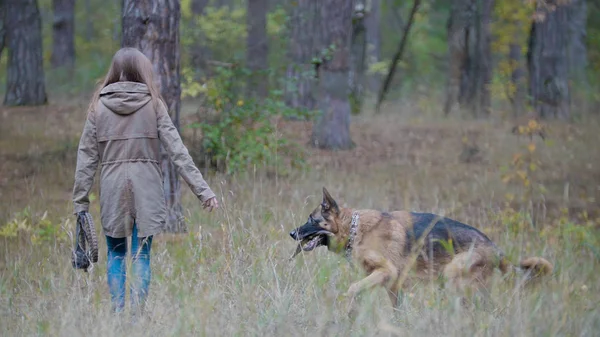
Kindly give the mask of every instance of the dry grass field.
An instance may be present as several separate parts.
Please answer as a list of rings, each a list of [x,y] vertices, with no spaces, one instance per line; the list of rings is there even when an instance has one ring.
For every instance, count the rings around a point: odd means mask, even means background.
[[[77,144],[85,116],[85,102],[33,108],[0,109],[0,324],[2,335],[11,336],[121,336],[487,336],[595,336],[600,329],[600,232],[600,161],[598,121],[591,119],[571,124],[549,123],[546,141],[535,138],[533,151],[527,137],[512,135],[510,123],[483,121],[437,120],[408,113],[412,106],[353,117],[351,134],[357,146],[353,150],[334,153],[306,148],[309,170],[283,176],[264,173],[260,168],[234,177],[205,172],[206,179],[218,195],[222,208],[208,215],[182,181],[183,206],[189,221],[189,234],[156,236],[152,250],[152,279],[147,315],[133,324],[128,316],[111,316],[106,274],[106,243],[101,240],[99,261],[89,273],[74,270],[69,262],[74,220],[70,201]],[[343,257],[331,254],[324,247],[289,260],[296,246],[289,236],[290,230],[304,223],[310,211],[319,203],[323,185],[345,206],[391,210],[404,209],[439,213],[478,227],[500,246],[515,263],[523,256],[542,256],[555,264],[554,272],[545,282],[522,291],[500,282],[490,290],[492,300],[463,307],[436,282],[416,283],[403,296],[402,306],[394,313],[383,290],[378,289],[362,297],[362,310],[353,324],[347,319],[345,293],[350,283],[362,277],[359,270],[353,270]],[[310,135],[310,122],[278,122],[280,132],[305,145]],[[513,168],[520,152],[533,154],[525,169]],[[188,102],[183,109],[183,121],[192,121],[194,108]],[[93,200],[91,211],[99,226],[99,202]],[[185,130],[184,141],[192,147],[191,130]],[[516,172],[512,181],[504,179],[507,170]],[[464,149],[477,146],[477,153]]]

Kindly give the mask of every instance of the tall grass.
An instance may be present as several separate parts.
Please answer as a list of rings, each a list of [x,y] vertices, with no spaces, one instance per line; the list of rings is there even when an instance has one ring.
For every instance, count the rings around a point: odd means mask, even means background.
[[[480,143],[487,153],[487,162],[467,165],[457,162],[461,126],[455,122],[397,126],[386,116],[354,122],[356,141],[368,150],[334,154],[314,152],[310,171],[286,177],[268,177],[258,170],[233,177],[207,175],[208,181],[220,198],[221,208],[213,213],[205,213],[186,185],[182,186],[184,207],[190,226],[188,234],[156,236],[151,253],[152,277],[147,314],[134,321],[128,311],[123,317],[111,314],[106,275],[106,246],[101,239],[100,260],[89,273],[73,270],[69,259],[73,221],[69,200],[74,157],[47,161],[29,175],[29,189],[4,191],[1,202],[10,202],[2,229],[12,221],[23,226],[14,236],[0,237],[0,324],[4,336],[52,335],[209,336],[304,336],[309,335],[376,336],[594,336],[600,328],[600,284],[596,281],[599,264],[597,220],[549,215],[543,223],[532,225],[521,209],[500,202],[509,188],[502,184],[497,166],[510,160],[517,139],[497,127],[476,125],[482,132]],[[522,289],[497,278],[488,298],[475,297],[465,306],[438,282],[412,283],[404,293],[401,307],[393,311],[382,288],[363,295],[359,315],[353,323],[347,318],[348,300],[343,296],[351,283],[363,278],[362,271],[352,268],[345,259],[322,248],[289,260],[296,243],[288,236],[290,230],[304,223],[310,211],[319,204],[324,185],[342,205],[353,207],[434,211],[474,225],[489,235],[515,263],[524,256],[543,256],[555,264],[555,272],[542,283]],[[594,178],[593,172],[574,169],[597,162],[594,154],[579,153],[596,136],[589,132],[573,141],[539,154],[555,170]],[[552,172],[547,172],[548,194],[561,195],[558,188],[552,188]],[[560,164],[565,153],[573,153],[572,163]],[[98,203],[94,200],[91,213],[99,222]],[[374,156],[373,148],[392,147]],[[21,203],[8,200],[21,194]],[[29,210],[17,215],[28,204]],[[76,134],[77,126],[67,134]],[[599,181],[587,180],[592,185]]]

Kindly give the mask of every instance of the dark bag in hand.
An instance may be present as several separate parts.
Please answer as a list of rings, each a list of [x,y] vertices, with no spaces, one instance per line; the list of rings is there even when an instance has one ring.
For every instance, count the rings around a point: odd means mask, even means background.
[[[75,243],[75,247],[71,259],[73,268],[78,269],[83,269],[86,273],[92,262],[95,263],[98,261],[98,242],[94,224],[91,215],[87,212],[84,211],[77,214]]]

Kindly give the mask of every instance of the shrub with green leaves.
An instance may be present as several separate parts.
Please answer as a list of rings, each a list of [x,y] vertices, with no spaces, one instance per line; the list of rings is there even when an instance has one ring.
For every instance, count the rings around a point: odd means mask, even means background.
[[[313,112],[286,107],[282,92],[278,90],[270,91],[269,96],[263,99],[244,99],[246,81],[251,72],[235,65],[216,67],[216,75],[200,85],[192,80],[185,81],[182,91],[190,96],[204,95],[207,111],[212,115],[201,122],[191,124],[186,127],[202,129],[202,141],[201,152],[213,167],[228,174],[232,174],[255,168],[261,168],[267,171],[285,175],[292,169],[306,169],[303,148],[285,137],[277,128],[277,120],[281,117],[303,119],[311,117]]]

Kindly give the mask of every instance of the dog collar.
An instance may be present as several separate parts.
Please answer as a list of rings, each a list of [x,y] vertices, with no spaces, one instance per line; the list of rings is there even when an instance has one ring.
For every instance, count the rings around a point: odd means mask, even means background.
[[[357,211],[355,211],[352,216],[352,218],[350,228],[349,239],[347,244],[345,248],[345,255],[347,259],[350,259],[352,251],[353,243],[354,240],[356,235],[357,229],[359,222],[359,215]]]

